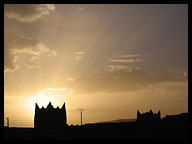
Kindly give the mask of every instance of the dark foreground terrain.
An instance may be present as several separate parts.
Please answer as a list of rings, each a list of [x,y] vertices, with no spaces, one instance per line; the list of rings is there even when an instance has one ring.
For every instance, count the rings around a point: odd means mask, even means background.
[[[178,140],[184,140],[188,139],[188,114],[186,115],[181,115],[178,117],[170,116],[163,118],[159,123],[147,122],[149,123],[143,122],[131,122],[109,123],[103,123],[87,124],[80,126],[67,126],[64,128],[55,130],[51,129],[47,129],[39,130],[32,128],[10,128],[4,127],[4,140],[14,140],[16,139],[21,140],[25,139],[32,140],[42,140],[40,139],[47,140],[51,139],[62,140],[155,140],[165,140],[169,139]]]

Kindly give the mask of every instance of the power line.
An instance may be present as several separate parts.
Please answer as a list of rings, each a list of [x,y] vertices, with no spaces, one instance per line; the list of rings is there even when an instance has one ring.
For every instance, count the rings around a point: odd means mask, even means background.
[[[9,127],[9,117],[7,117],[7,127]]]
[[[82,113],[84,109],[78,109],[81,113],[81,127],[82,125]]]

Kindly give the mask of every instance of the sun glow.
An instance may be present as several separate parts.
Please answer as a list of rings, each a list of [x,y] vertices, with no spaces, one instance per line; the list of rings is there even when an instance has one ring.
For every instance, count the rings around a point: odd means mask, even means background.
[[[62,103],[65,102],[67,97],[68,97],[69,94],[68,93],[66,89],[64,88],[45,88],[47,89],[40,90],[36,96],[35,97],[35,102],[41,107],[46,107],[50,101],[53,105],[56,105],[60,107],[64,104]]]
[[[69,92],[64,88],[47,88],[42,90],[41,90],[34,96],[29,96],[25,98],[21,97],[18,98],[22,101],[22,102],[25,109],[34,116],[35,112],[35,103],[37,103],[40,108],[42,107],[46,108],[49,102],[51,102],[55,108],[57,106],[62,107],[63,103],[66,102],[68,95],[69,97]]]
[[[42,106],[45,107],[48,103],[50,99],[50,95],[49,98],[45,95],[44,95],[43,91],[40,91],[35,97],[35,101],[38,105],[42,107]]]

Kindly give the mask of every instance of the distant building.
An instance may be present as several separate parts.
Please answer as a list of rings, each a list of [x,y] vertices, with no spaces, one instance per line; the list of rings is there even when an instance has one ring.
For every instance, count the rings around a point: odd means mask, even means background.
[[[174,115],[167,115],[162,119],[165,120],[169,121],[170,119],[170,121],[173,120],[180,120],[180,121],[184,120],[188,120],[188,113],[180,113],[182,114]]]
[[[57,108],[53,108],[53,105],[52,107],[51,103],[50,101],[48,105],[45,109],[44,107],[40,108],[39,107],[37,103],[36,104],[35,109],[34,126],[35,129],[60,129],[64,128],[67,124],[66,111],[65,106],[65,102],[63,105],[61,109],[57,106]]]
[[[157,113],[153,113],[151,109],[149,112],[143,113],[141,114],[138,110],[137,113],[137,117],[136,121],[137,123],[152,124],[156,124],[156,123],[161,121],[161,115],[160,111]]]
[[[167,115],[162,119],[165,126],[173,127],[172,126],[174,127],[177,126],[177,127],[179,126],[183,127],[187,127],[188,123],[188,113],[180,113],[182,114],[174,115]]]

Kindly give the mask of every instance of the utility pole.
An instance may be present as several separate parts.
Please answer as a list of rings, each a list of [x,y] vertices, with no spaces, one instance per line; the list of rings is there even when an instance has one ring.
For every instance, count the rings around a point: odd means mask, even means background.
[[[81,127],[82,125],[82,113],[84,109],[79,109],[79,110],[81,113]]]
[[[7,117],[7,127],[9,127],[9,117]]]

